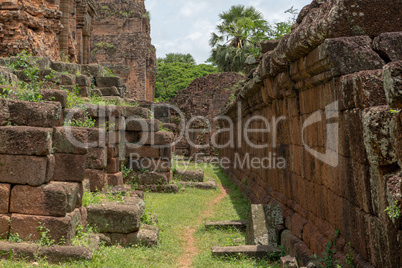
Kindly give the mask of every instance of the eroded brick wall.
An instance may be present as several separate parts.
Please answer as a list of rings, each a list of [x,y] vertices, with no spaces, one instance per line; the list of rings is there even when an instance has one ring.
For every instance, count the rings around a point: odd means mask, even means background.
[[[142,100],[153,101],[156,75],[157,72],[155,48],[151,45],[150,30],[150,21],[147,14],[143,0],[127,1],[116,0],[112,1],[103,0],[97,2],[97,10],[98,16],[95,21],[93,34],[91,41],[91,61],[105,65],[115,72],[128,84],[129,88],[127,97]]]
[[[349,252],[348,241],[354,251],[354,260],[362,267],[400,267],[401,261],[402,220],[390,218],[384,210],[401,200],[401,153],[400,144],[401,134],[400,96],[398,92],[401,88],[402,32],[402,20],[395,10],[402,7],[400,2],[390,1],[363,1],[341,0],[337,1],[313,1],[311,5],[303,9],[291,34],[285,37],[274,50],[265,53],[259,66],[235,100],[223,113],[234,121],[234,145],[221,150],[221,156],[231,159],[231,165],[225,170],[253,203],[278,202],[283,209],[286,229],[290,229],[292,236],[282,237],[282,243],[290,247],[291,253],[301,256],[309,256],[313,253],[322,253],[327,242],[339,229],[340,235],[336,241],[337,258],[345,262],[345,254]],[[257,149],[246,142],[241,131],[251,116],[262,116],[270,122],[271,131],[267,133],[249,133],[250,142],[257,145],[270,144],[267,148]],[[271,157],[272,168],[254,168],[240,165],[236,157],[243,160],[248,156],[252,158]],[[267,128],[263,121],[258,120],[251,123],[251,129]],[[220,143],[225,144],[230,138],[229,131],[220,134]],[[278,161],[281,156],[286,160],[286,166],[273,164],[274,158]],[[222,127],[230,127],[226,121],[222,120]],[[314,118],[311,124],[305,123]],[[279,123],[272,124],[273,119]]]

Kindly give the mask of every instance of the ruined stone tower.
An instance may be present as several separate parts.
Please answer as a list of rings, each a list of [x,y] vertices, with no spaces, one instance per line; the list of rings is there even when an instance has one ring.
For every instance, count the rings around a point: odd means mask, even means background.
[[[151,45],[150,30],[150,19],[145,7],[144,0],[127,1],[121,0],[101,0],[97,2],[97,11],[98,15],[95,19],[91,45],[91,62],[101,64],[109,68],[123,79],[129,88],[126,96],[130,98],[135,98],[139,100],[153,101],[156,75],[157,70],[155,48]]]

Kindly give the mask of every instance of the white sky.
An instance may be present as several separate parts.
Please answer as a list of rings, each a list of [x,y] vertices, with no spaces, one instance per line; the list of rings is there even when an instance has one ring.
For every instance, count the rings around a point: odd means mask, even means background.
[[[209,33],[216,31],[216,26],[219,22],[218,13],[229,10],[232,5],[238,5],[253,6],[263,13],[265,19],[270,23],[283,21],[290,17],[290,14],[283,12],[293,6],[299,11],[306,5],[310,4],[312,0],[248,0],[244,1],[230,0],[146,0],[145,5],[151,16],[151,31],[152,43],[156,48],[157,57],[163,57],[168,53],[181,53],[185,54],[189,53],[194,57],[198,64],[202,63],[208,58],[211,49],[208,43],[211,34]]]

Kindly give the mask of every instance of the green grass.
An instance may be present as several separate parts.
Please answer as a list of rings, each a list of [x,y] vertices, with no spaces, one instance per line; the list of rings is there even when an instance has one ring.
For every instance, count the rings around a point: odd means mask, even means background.
[[[228,179],[222,172],[211,167],[206,167],[204,171],[206,176],[213,178],[220,184],[231,189],[230,195],[225,197],[215,206],[211,208],[210,216],[203,217],[204,212],[211,201],[220,195],[220,190],[204,190],[188,188],[177,194],[144,193],[147,213],[156,213],[158,217],[158,224],[160,228],[160,238],[158,247],[154,248],[139,247],[123,248],[115,246],[111,247],[102,247],[100,251],[96,253],[92,261],[67,263],[62,264],[61,267],[178,267],[178,260],[185,250],[185,242],[182,235],[184,228],[196,228],[195,236],[198,249],[198,255],[194,257],[192,267],[279,267],[277,262],[272,266],[269,260],[257,261],[246,257],[228,258],[214,258],[211,253],[211,247],[218,245],[223,246],[236,245],[236,239],[244,239],[244,232],[234,229],[219,230],[221,229],[206,230],[203,223],[208,220],[228,220],[245,219],[249,210],[249,206],[235,187],[229,183]],[[0,267],[38,267],[24,262],[0,261]],[[39,261],[39,267],[60,267],[48,264],[44,261]]]

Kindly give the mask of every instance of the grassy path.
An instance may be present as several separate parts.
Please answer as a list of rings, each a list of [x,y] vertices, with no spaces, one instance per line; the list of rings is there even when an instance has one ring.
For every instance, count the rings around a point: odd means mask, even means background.
[[[245,199],[243,199],[240,193],[219,170],[216,170],[212,167],[204,167],[205,176],[218,180],[219,190],[204,190],[187,188],[176,194],[145,193],[146,213],[151,214],[156,214],[158,218],[158,225],[160,229],[160,238],[158,247],[154,248],[137,247],[123,248],[118,246],[102,247],[100,251],[96,253],[92,261],[83,262],[65,263],[60,267],[125,267],[129,268],[160,267],[197,267],[202,268],[241,267],[279,267],[276,262],[274,266],[267,260],[258,261],[243,257],[225,259],[212,257],[211,247],[218,245],[223,246],[243,244],[245,233],[234,229],[218,230],[206,230],[203,223],[208,220],[229,220],[246,219],[249,207]],[[38,261],[38,266],[31,263],[7,261],[0,261],[0,267],[57,267],[61,266],[49,265],[43,261]]]

